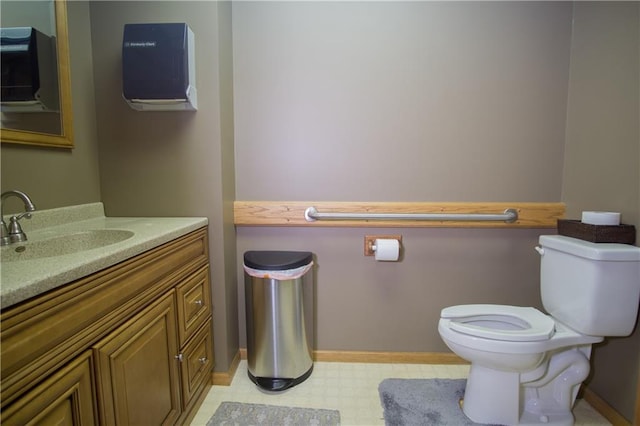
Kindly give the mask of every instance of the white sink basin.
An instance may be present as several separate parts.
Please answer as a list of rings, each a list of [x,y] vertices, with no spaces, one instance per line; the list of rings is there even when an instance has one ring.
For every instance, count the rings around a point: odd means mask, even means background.
[[[3,262],[12,262],[16,261],[55,257],[94,249],[103,247],[127,240],[135,235],[133,231],[124,230],[102,229],[98,230],[79,231],[68,235],[59,236],[37,241],[27,241],[23,243],[16,243],[8,246],[2,247],[0,260]]]

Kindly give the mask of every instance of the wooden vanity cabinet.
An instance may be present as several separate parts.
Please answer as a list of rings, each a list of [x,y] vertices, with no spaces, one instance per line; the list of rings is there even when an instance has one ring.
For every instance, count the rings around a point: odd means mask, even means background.
[[[213,366],[210,286],[206,227],[92,275],[0,312],[1,368],[1,424],[6,425],[46,424],[73,425],[139,425],[186,424],[193,417],[209,386]]]

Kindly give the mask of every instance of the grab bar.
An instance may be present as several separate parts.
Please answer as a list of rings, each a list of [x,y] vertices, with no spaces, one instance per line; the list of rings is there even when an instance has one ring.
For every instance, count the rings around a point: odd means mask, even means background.
[[[304,213],[304,217],[309,223],[318,220],[407,220],[430,221],[503,221],[506,223],[512,223],[518,220],[518,214],[517,210],[511,208],[507,209],[501,214],[468,214],[446,213],[367,213],[319,213],[315,207],[311,206],[306,209]]]

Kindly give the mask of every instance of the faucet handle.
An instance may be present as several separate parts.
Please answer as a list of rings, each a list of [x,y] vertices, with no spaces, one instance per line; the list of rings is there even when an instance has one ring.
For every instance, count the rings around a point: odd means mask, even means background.
[[[10,219],[13,223],[13,219],[17,220],[16,221],[21,219],[24,218],[31,219],[32,215],[31,212],[35,210],[29,210],[31,211],[26,211],[18,215],[15,215],[10,218]]]

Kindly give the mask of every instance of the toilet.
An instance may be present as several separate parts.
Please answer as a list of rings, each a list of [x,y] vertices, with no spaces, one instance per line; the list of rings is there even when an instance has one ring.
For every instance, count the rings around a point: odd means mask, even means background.
[[[452,306],[442,310],[438,328],[441,338],[453,352],[471,363],[463,404],[463,411],[468,418],[477,423],[509,425],[573,425],[574,419],[571,411],[580,385],[589,375],[592,344],[603,341],[605,336],[627,336],[632,333],[636,323],[640,298],[640,248],[631,245],[608,243],[594,243],[560,235],[541,235],[536,249],[541,256],[540,284],[542,301],[546,314],[532,307],[525,307],[489,304],[475,304]]]

